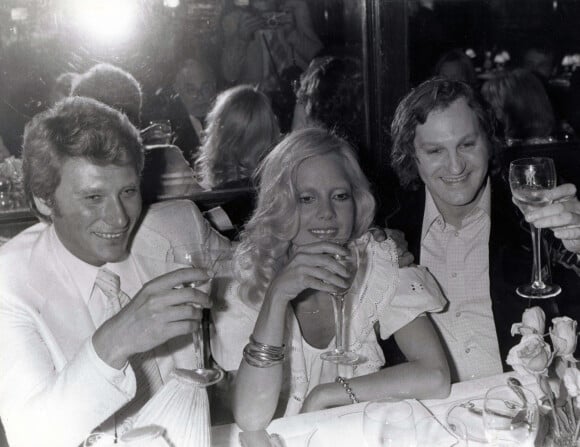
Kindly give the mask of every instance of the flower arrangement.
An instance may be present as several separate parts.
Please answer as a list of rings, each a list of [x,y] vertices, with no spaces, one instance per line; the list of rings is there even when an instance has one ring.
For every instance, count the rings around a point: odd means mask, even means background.
[[[522,322],[514,324],[511,329],[512,336],[521,335],[520,343],[513,347],[509,352],[506,361],[519,374],[530,374],[535,376],[544,395],[543,402],[551,420],[551,425],[547,435],[552,438],[553,445],[564,446],[576,446],[580,433],[580,371],[577,367],[577,361],[573,356],[577,343],[577,322],[566,316],[554,318],[547,334],[545,334],[545,315],[542,309],[538,307],[533,307],[525,310],[522,317]],[[548,335],[552,345],[544,340]]]

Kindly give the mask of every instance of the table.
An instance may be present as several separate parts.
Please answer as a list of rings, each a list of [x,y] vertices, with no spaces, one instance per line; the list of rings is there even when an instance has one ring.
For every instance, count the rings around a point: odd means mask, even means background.
[[[521,376],[513,372],[453,384],[450,395],[445,399],[422,400],[421,402],[441,424],[445,426],[445,417],[447,412],[455,403],[477,397],[483,397],[486,391],[493,386],[505,384],[508,377],[512,376],[518,378],[522,384],[538,394],[538,388],[534,376]],[[286,440],[299,437],[304,437],[313,430],[316,425],[323,421],[354,413],[362,413],[365,403],[350,405],[273,420],[267,428],[268,434],[276,433]],[[239,439],[240,428],[233,424],[212,427],[212,447],[236,447],[241,446]],[[482,445],[474,442],[469,444],[475,446]]]

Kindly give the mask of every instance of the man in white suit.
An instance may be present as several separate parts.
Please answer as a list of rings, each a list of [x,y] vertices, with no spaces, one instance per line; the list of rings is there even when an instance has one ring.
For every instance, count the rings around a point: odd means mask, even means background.
[[[34,118],[27,126],[24,137],[23,158],[25,185],[32,204],[42,221],[13,238],[0,249],[0,415],[11,447],[52,446],[57,447],[78,446],[93,430],[120,434],[127,427],[123,423],[164,383],[173,367],[192,368],[195,357],[190,335],[199,321],[200,313],[192,304],[209,306],[209,298],[202,291],[177,286],[208,277],[204,270],[182,267],[167,261],[172,246],[196,241],[214,249],[229,247],[229,242],[213,232],[191,201],[167,202],[152,206],[142,217],[139,177],[143,164],[143,152],[138,132],[124,115],[92,99],[77,97],[67,99]],[[115,295],[119,309],[111,303],[107,285],[98,282],[104,270],[117,279]]]

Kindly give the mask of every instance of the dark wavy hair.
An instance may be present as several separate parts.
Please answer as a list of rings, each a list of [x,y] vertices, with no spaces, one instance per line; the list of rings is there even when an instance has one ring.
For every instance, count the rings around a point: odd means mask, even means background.
[[[397,107],[391,127],[392,148],[391,153],[391,165],[397,175],[402,186],[411,189],[417,189],[421,184],[416,163],[416,150],[414,144],[415,135],[417,126],[424,124],[431,112],[444,109],[459,99],[463,98],[476,115],[480,127],[490,146],[490,154],[493,154],[497,144],[493,114],[480,99],[478,93],[467,84],[461,81],[436,77],[426,81],[415,88],[404,97]]]
[[[37,115],[27,124],[24,133],[22,154],[24,185],[29,204],[38,217],[46,220],[47,216],[40,213],[36,208],[32,199],[36,197],[54,205],[54,194],[61,181],[61,167],[70,158],[85,158],[98,165],[114,164],[121,166],[129,164],[133,165],[137,173],[141,173],[143,166],[143,149],[139,132],[124,114],[94,99],[82,97],[70,97],[64,99],[48,110]]]
[[[299,229],[299,220],[297,210],[299,199],[296,184],[297,171],[302,162],[310,158],[330,154],[339,154],[351,187],[355,206],[355,220],[352,238],[358,238],[367,231],[374,217],[375,201],[370,189],[370,185],[359,165],[355,152],[350,144],[326,129],[318,128],[308,128],[292,132],[277,145],[265,158],[258,171],[259,182],[257,206],[241,235],[241,242],[237,248],[238,272],[244,285],[241,292],[242,299],[253,305],[260,303],[268,285],[282,262],[286,261],[289,248]]]
[[[297,102],[303,105],[309,125],[321,125],[331,130],[347,140],[352,144],[359,147],[363,144],[365,132],[364,127],[364,87],[362,67],[358,59],[351,57],[326,56],[313,59],[301,77],[299,89],[297,90],[296,97]]]

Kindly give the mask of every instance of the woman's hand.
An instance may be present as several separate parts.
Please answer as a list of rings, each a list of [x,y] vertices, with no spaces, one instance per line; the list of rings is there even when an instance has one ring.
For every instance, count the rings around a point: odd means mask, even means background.
[[[301,246],[295,246],[286,265],[278,272],[269,289],[268,294],[282,300],[289,301],[295,298],[303,291],[307,289],[317,290],[331,293],[335,293],[348,286],[349,271],[333,256],[349,256],[349,250],[331,242],[318,242]]]

